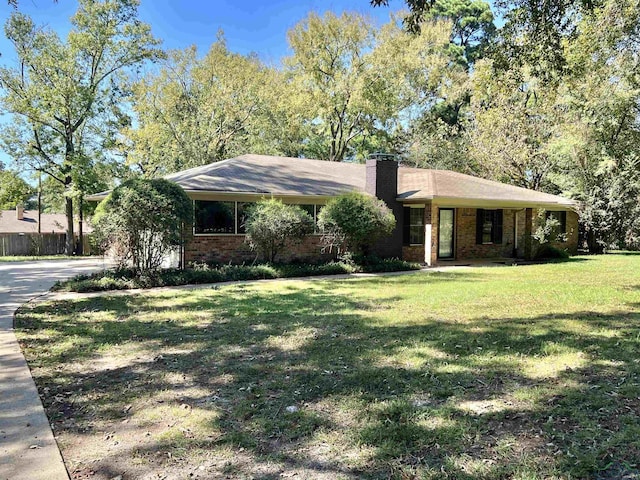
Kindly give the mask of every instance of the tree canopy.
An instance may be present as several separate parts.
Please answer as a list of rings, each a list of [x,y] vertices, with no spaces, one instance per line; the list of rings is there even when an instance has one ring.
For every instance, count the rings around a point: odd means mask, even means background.
[[[63,185],[65,190],[67,222],[67,254],[71,254],[73,247],[73,198],[83,191],[86,177],[92,173],[100,154],[116,132],[123,117],[122,91],[118,87],[115,75],[146,60],[155,58],[162,53],[157,49],[158,41],[151,35],[150,27],[137,19],[137,0],[80,0],[78,10],[71,20],[71,28],[65,40],[50,29],[37,27],[28,16],[17,11],[12,13],[5,26],[6,36],[14,46],[19,62],[19,67],[0,67],[1,106],[13,115],[13,122],[3,128],[0,137],[5,149],[19,165],[43,172]]]

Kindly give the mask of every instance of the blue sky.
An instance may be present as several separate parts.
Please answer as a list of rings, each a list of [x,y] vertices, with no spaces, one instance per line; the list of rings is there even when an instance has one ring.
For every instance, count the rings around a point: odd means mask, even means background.
[[[165,48],[183,48],[195,44],[203,54],[215,40],[218,30],[223,29],[229,48],[233,51],[245,54],[255,52],[268,64],[277,64],[288,52],[286,32],[311,11],[322,12],[329,10],[336,12],[355,11],[369,15],[376,22],[381,24],[387,21],[391,12],[404,8],[401,0],[391,0],[390,7],[371,7],[368,0],[311,0],[307,1],[285,0],[220,0],[208,1],[186,0],[141,0],[140,19],[150,24],[155,35],[163,40]],[[69,18],[77,9],[77,1],[61,0],[56,3],[52,0],[19,0],[19,9],[32,17],[37,24],[45,24],[63,36],[69,25]],[[12,58],[10,46],[2,34],[0,40],[1,63],[10,62]],[[12,10],[5,0],[0,0],[0,15],[3,25]]]

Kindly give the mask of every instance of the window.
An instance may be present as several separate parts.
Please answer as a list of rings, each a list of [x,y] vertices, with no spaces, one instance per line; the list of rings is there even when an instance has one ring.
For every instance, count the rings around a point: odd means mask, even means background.
[[[476,244],[502,244],[503,240],[503,210],[492,210],[478,209],[476,219]]]
[[[195,218],[194,225],[194,234],[245,234],[245,222],[250,209],[256,203],[250,202],[206,201],[197,199],[194,203]],[[307,204],[309,205],[298,205],[306,212],[317,222],[317,214],[323,206],[319,205]]]
[[[197,234],[231,234],[235,233],[235,202],[207,201],[195,201],[195,221],[194,232]]]
[[[314,221],[315,222],[316,221],[315,212],[315,205],[311,204],[306,204],[304,205],[299,205],[300,208],[310,215],[310,216]]]
[[[318,216],[320,212],[324,205],[308,204],[303,204],[298,206],[309,214],[312,219],[313,219],[314,223],[314,233],[319,233],[317,224],[318,220]]]
[[[425,207],[416,208],[404,207],[403,238],[403,245],[423,245],[425,240],[424,215]]]
[[[559,223],[558,227],[552,232],[552,236],[555,237],[566,233],[566,211],[546,211],[546,220],[552,218],[558,221]]]
[[[237,202],[237,234],[245,234],[245,223],[248,213],[250,209],[254,204],[253,202]]]

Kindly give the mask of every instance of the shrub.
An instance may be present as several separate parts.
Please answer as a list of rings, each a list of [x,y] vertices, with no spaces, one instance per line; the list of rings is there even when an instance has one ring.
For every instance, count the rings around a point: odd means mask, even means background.
[[[379,238],[390,235],[396,224],[395,216],[382,200],[362,193],[349,193],[335,197],[328,202],[318,216],[318,225],[322,232],[322,241],[323,249],[330,251],[336,249],[339,254],[349,251],[364,255],[368,254],[371,247]]]
[[[87,275],[79,275],[69,280],[55,284],[52,290],[61,291],[88,292],[95,291],[113,290],[213,283],[228,281],[269,279],[325,275],[345,274],[361,272],[376,272],[420,269],[420,265],[395,259],[371,260],[365,265],[343,262],[332,262],[320,264],[289,264],[275,265],[271,264],[251,265],[223,265],[211,266],[204,264],[196,264],[187,270],[169,269],[152,272],[142,275],[130,268],[103,271]]]
[[[137,178],[125,182],[113,190],[110,195],[99,204],[94,215],[94,223],[96,235],[100,244],[111,249],[120,267],[130,266],[137,274],[147,274],[159,269],[166,255],[175,247],[182,243],[183,224],[191,222],[192,216],[192,202],[181,188],[175,183],[162,179],[147,179]]]
[[[568,258],[568,253],[553,246],[552,242],[565,242],[567,239],[567,235],[559,231],[560,223],[557,219],[546,215],[546,210],[540,210],[536,221],[537,227],[532,236],[535,242],[533,256],[534,259],[552,258]]]
[[[309,214],[296,205],[287,205],[276,199],[266,199],[258,202],[249,210],[245,224],[246,240],[252,249],[258,251],[268,262],[274,262],[278,254],[286,247],[294,243],[301,241],[304,236],[313,232],[313,220]]]
[[[534,255],[534,259],[538,260],[547,259],[565,259],[569,258],[569,253],[565,250],[560,249],[547,243],[546,243],[539,246],[536,250]]]

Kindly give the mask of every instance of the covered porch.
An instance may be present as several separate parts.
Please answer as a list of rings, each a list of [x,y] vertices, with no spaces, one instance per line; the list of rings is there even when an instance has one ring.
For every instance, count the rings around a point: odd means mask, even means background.
[[[566,234],[566,242],[556,243],[557,248],[566,249],[573,253],[577,248],[577,236],[578,214],[573,210],[556,206],[536,206],[482,203],[474,206],[461,204],[428,202],[424,203],[404,204],[404,228],[403,259],[423,263],[429,266],[462,263],[466,263],[470,260],[492,260],[505,263],[512,259],[531,259],[533,243],[532,235],[539,220],[539,212],[544,211],[543,217],[552,215],[560,221],[561,233]]]

